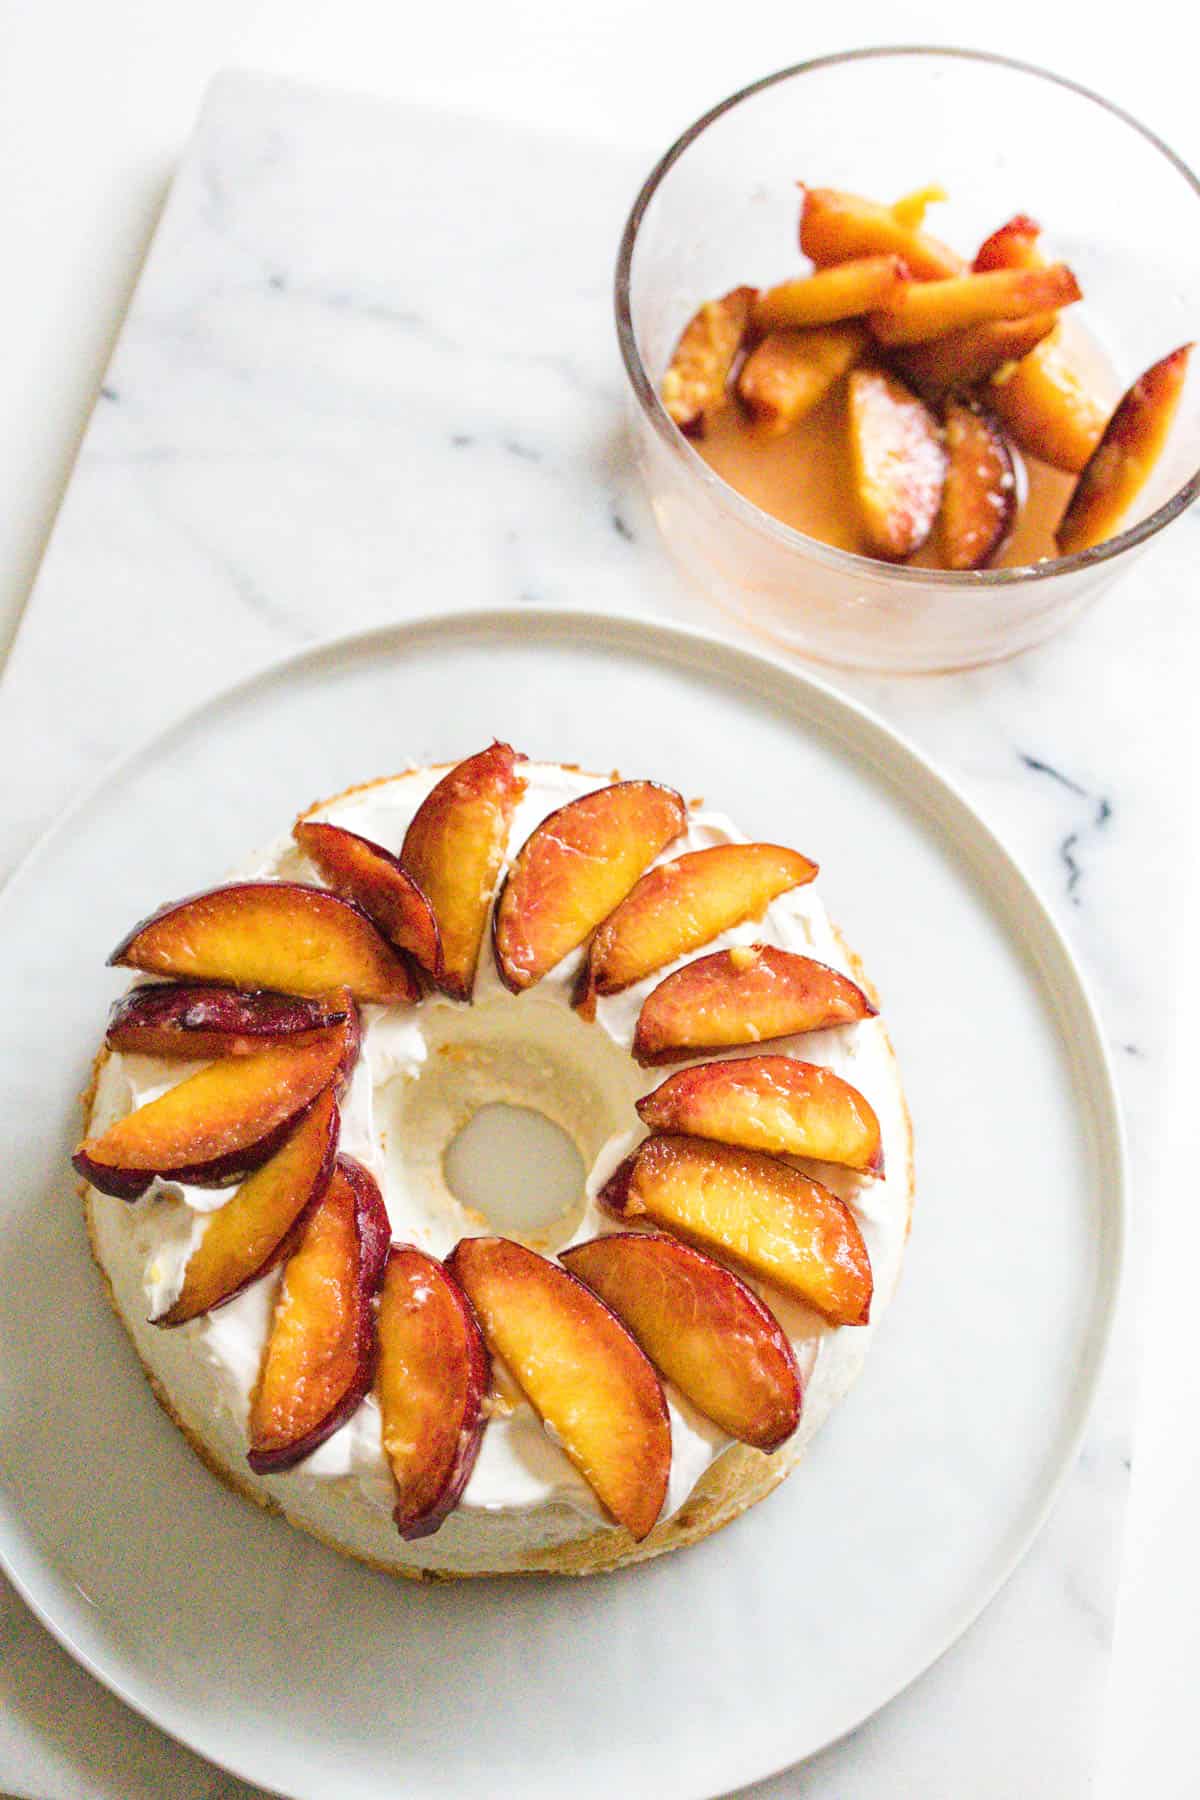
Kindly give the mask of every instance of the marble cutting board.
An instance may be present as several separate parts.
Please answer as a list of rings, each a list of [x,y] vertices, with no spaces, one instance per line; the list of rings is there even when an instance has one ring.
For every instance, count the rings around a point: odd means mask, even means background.
[[[277,652],[339,632],[452,606],[492,602],[623,608],[723,628],[703,597],[676,582],[629,470],[609,301],[610,263],[624,214],[655,147],[603,147],[238,75],[215,84],[169,201],[110,368],[0,692],[0,758],[22,773],[0,823],[0,873],[102,765],[176,713]],[[1132,1307],[1146,1222],[1163,1177],[1154,1160],[1165,1055],[1145,945],[1165,956],[1177,931],[1165,782],[1173,709],[1195,641],[1183,584],[1198,525],[1192,514],[1071,634],[1011,664],[966,676],[901,681],[834,677],[939,759],[1023,860],[1068,932],[1099,997],[1123,1085],[1135,1178],[1131,1281],[1105,1388],[1075,1475],[1029,1558],[980,1621],[938,1666],[851,1739],[754,1792],[868,1800],[901,1794],[1083,1797],[1091,1783],[1109,1653],[1120,1528],[1130,1457]],[[6,1590],[0,1632],[16,1675],[9,1699],[46,1739],[46,1769],[84,1766],[93,1793],[211,1795],[215,1775],[78,1677]],[[69,1736],[36,1695],[65,1680],[77,1697]]]

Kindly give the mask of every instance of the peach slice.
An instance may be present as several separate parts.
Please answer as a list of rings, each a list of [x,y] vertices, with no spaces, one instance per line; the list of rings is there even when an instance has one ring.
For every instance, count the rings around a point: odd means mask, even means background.
[[[378,1309],[379,1366],[376,1387],[382,1418],[382,1441],[397,1486],[395,1521],[402,1537],[409,1540],[434,1534],[460,1500],[476,1461],[485,1423],[484,1404],[489,1385],[489,1361],[475,1316],[463,1292],[439,1262],[412,1246],[398,1246],[389,1254]]]
[[[890,560],[902,560],[922,546],[932,529],[940,504],[945,472],[945,456],[936,419],[920,399],[892,374],[876,369],[856,369],[849,377],[848,420],[853,477],[863,529],[875,554]]]
[[[186,1266],[182,1287],[173,1304],[153,1322],[164,1327],[179,1326],[236,1297],[243,1289],[269,1271],[290,1249],[296,1232],[328,1187],[335,1165],[340,1119],[332,1088],[327,1088],[279,1151],[266,1164],[248,1178],[222,1207],[209,1215],[201,1237]]]
[[[1183,392],[1192,345],[1186,343],[1145,371],[1125,394],[1113,414],[1098,445],[1081,474],[1055,535],[1061,554],[1074,554],[1115,536],[1124,517],[1151,474],[1165,444]]]
[[[919,230],[923,225],[926,213],[931,205],[946,202],[949,196],[945,188],[938,184],[929,184],[906,194],[891,204],[890,210],[897,221],[908,229]]]
[[[523,760],[508,743],[496,743],[458,764],[443,777],[421,804],[406,833],[400,856],[401,864],[430,903],[439,928],[442,953],[441,987],[451,998],[470,1000],[493,892],[503,862],[514,812],[526,785],[516,766]]]
[[[763,292],[755,302],[751,317],[756,333],[791,327],[815,327],[861,316],[892,305],[899,292],[911,278],[907,266],[899,255],[877,255],[846,261],[785,282]]]
[[[666,1494],[672,1455],[669,1416],[661,1385],[650,1362],[615,1315],[573,1275],[515,1242],[483,1236],[461,1240],[446,1264],[474,1307],[490,1350],[499,1356],[609,1514],[638,1541],[646,1537],[658,1519]]]
[[[616,1217],[659,1225],[808,1304],[834,1326],[868,1323],[873,1284],[869,1257],[856,1221],[839,1197],[786,1162],[761,1153],[685,1136],[651,1136],[616,1172],[601,1192],[600,1200]]]
[[[940,281],[912,282],[899,289],[883,309],[871,314],[868,322],[877,339],[885,345],[901,345],[921,342],[991,320],[1016,319],[1059,309],[1081,299],[1081,291],[1072,271],[1064,264],[1055,264],[1033,269],[1004,269],[963,275]]]
[[[755,288],[742,286],[701,307],[684,330],[662,382],[661,396],[667,413],[686,435],[701,435],[706,418],[727,404],[729,378],[749,327],[751,308],[756,296]]]
[[[358,905],[396,949],[409,952],[435,980],[443,973],[440,933],[430,902],[396,857],[374,842],[341,827],[321,821],[300,820],[292,831],[297,843],[336,893]]]
[[[387,1256],[390,1231],[388,1215],[377,1184],[366,1170],[347,1157],[339,1157],[326,1191],[302,1225],[284,1272],[250,1412],[248,1465],[259,1475],[286,1470],[312,1453],[352,1416],[371,1387],[376,1357],[373,1300]]]
[[[765,437],[785,433],[818,404],[827,392],[862,356],[869,338],[863,326],[848,323],[809,330],[772,330],[746,358],[738,379],[738,395]]]
[[[964,271],[964,260],[946,246],[906,221],[894,208],[839,190],[805,187],[803,193],[799,236],[800,248],[818,267],[876,254],[893,254],[902,257],[915,277],[921,280],[948,278]]]
[[[1080,473],[1102,438],[1108,414],[1088,379],[1062,341],[1057,328],[1014,366],[1003,368],[992,378],[988,399],[1020,449],[1065,472]]]
[[[662,1374],[704,1414],[734,1438],[770,1453],[794,1432],[800,1416],[802,1385],[791,1346],[773,1314],[739,1278],[703,1253],[663,1234],[612,1233],[562,1251],[561,1261],[611,1308]]]
[[[993,320],[914,346],[899,353],[896,359],[903,375],[924,395],[936,400],[948,392],[969,390],[1024,359],[1056,329],[1057,313],[1040,313],[1020,320]]]
[[[1045,267],[1045,259],[1039,247],[1041,226],[1027,214],[1016,214],[982,242],[971,267],[976,273],[989,272],[999,269]]]
[[[806,1157],[878,1175],[884,1171],[880,1129],[875,1112],[860,1091],[826,1067],[781,1055],[762,1055],[705,1063],[679,1071],[637,1102],[638,1114],[650,1129],[691,1135],[764,1152]]]
[[[395,1003],[415,1001],[419,992],[411,972],[359,908],[324,890],[291,882],[257,881],[223,886],[167,906],[137,926],[108,958],[110,964],[187,980],[220,982],[251,989],[265,988],[317,998],[338,987],[347,987],[359,1002]]]
[[[938,522],[942,565],[953,570],[970,570],[985,567],[1008,537],[1016,517],[1017,487],[1014,465],[1007,439],[995,419],[979,406],[950,399],[944,413],[944,442],[947,454],[946,476]]]
[[[766,945],[733,947],[690,962],[661,981],[644,1000],[636,1028],[632,1054],[642,1066],[688,1060],[705,1052],[811,1032],[876,1016],[876,1007],[852,979],[811,958]]]
[[[112,1005],[105,1041],[109,1049],[174,1059],[201,1059],[249,1055],[285,1042],[290,1048],[311,1041],[316,1034],[347,1023],[354,1003],[350,996],[302,997],[262,991],[250,992],[205,985],[158,982],[133,987]]]
[[[327,1031],[306,1045],[275,1048],[249,1056],[214,1062],[80,1145],[73,1158],[74,1166],[96,1189],[120,1198],[134,1199],[144,1193],[156,1175],[184,1183],[215,1187],[231,1184],[269,1160],[321,1092],[344,1077],[348,1046],[346,1026]]]
[[[1054,317],[1054,329],[1012,366],[1003,367],[995,372],[989,400],[1021,450],[1067,472],[1080,473],[1101,439],[1109,414],[1091,382],[1063,342]],[[981,271],[1004,269],[1044,270],[1047,262],[1040,248],[1040,229],[1035,221],[1021,213],[1005,223],[984,242],[976,256],[974,268]]]
[[[495,958],[502,980],[515,993],[530,987],[587,938],[625,897],[646,868],[686,827],[686,807],[676,790],[645,780],[622,782],[590,793],[552,813],[537,826],[514,860],[496,907],[493,924]]]
[[[774,844],[725,844],[687,853],[647,872],[597,932],[589,954],[581,1003],[587,1012],[591,996],[617,993],[747,919],[758,918],[780,894],[813,881],[819,866],[800,853]]]

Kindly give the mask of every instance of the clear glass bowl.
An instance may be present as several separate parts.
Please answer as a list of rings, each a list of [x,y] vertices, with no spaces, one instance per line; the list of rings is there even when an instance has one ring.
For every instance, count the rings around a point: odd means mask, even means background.
[[[799,179],[886,199],[938,181],[951,192],[930,223],[938,235],[965,252],[1018,210],[1039,219],[1056,254],[1075,268],[1087,299],[1073,310],[1125,386],[1153,361],[1200,333],[1200,184],[1187,167],[1150,132],[1094,94],[1031,66],[975,52],[917,47],[856,51],[807,63],[766,78],[717,106],[682,135],[652,171],[634,205],[619,249],[615,296],[619,343],[632,390],[635,449],[661,532],[676,561],[727,610],[781,647],[840,665],[895,672],[943,671],[987,663],[1035,645],[1077,615],[1200,490],[1200,374],[1190,377],[1168,445],[1120,536],[1082,553],[1022,567],[961,573],[891,565],[823,545],[764,514],[712,472],[667,416],[656,391],[680,332],[699,304],[741,283],[770,284],[801,268],[796,247]]]

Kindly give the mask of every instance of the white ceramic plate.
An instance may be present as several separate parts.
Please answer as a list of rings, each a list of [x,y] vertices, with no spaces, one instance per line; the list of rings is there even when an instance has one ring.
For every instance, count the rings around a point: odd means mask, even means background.
[[[0,897],[8,978],[0,1027],[0,1072],[7,1103],[0,1265],[0,1555],[30,1604],[71,1652],[125,1700],[220,1765],[301,1800],[431,1794],[709,1797],[822,1748],[876,1709],[938,1656],[979,1612],[1030,1541],[1075,1453],[1102,1355],[1118,1276],[1122,1221],[1122,1139],[1102,1039],[1070,954],[1019,870],[954,789],[886,728],[814,680],[697,634],[613,617],[529,611],[455,615],[346,640],[287,660],[191,715],[127,761],[49,834]],[[920,1188],[907,1269],[862,1380],[790,1482],[738,1523],[694,1550],[613,1577],[417,1586],[368,1573],[232,1496],[202,1468],[153,1402],[90,1262],[67,1164],[89,1059],[119,977],[102,960],[127,925],[163,899],[207,885],[310,800],[372,775],[467,753],[497,733],[534,755],[665,778],[727,810],[748,832],[792,842],[820,857],[825,896],[880,987],[915,1114]]]

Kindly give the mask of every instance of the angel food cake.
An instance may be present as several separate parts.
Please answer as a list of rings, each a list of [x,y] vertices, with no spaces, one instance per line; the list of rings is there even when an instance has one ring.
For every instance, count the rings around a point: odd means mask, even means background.
[[[892,1049],[863,974],[816,897],[816,864],[792,848],[746,841],[728,820],[662,785],[527,761],[500,742],[459,764],[374,781],[319,804],[226,885],[166,907],[134,930],[110,959],[139,976],[113,1009],[91,1096],[88,1134],[76,1154],[94,1253],[159,1400],[211,1468],[249,1496],[344,1552],[397,1573],[447,1575],[608,1569],[690,1543],[725,1524],[784,1478],[855,1376],[898,1275],[913,1200],[910,1129]],[[554,1215],[514,1229],[479,1213],[446,1171],[464,1127],[495,1105],[548,1119],[576,1145],[587,1179]],[[535,1178],[514,1159],[500,1185],[523,1198]]]

